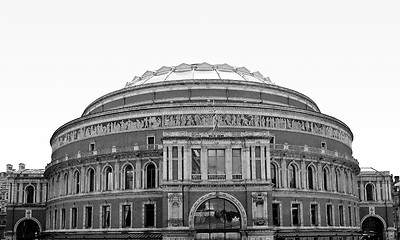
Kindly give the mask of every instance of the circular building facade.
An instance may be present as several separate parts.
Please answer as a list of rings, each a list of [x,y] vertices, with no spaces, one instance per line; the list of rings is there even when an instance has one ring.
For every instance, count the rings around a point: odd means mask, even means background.
[[[116,239],[122,238],[205,239],[263,239],[310,236],[350,235],[359,230],[356,176],[359,172],[358,162],[352,157],[352,133],[348,126],[339,120],[321,113],[316,103],[303,94],[274,84],[258,72],[251,72],[244,67],[236,68],[225,64],[217,65],[203,64],[183,64],[173,67],[163,67],[156,71],[147,71],[140,77],[136,77],[122,89],[98,98],[85,109],[81,117],[67,123],[56,130],[51,139],[52,161],[46,166],[45,175],[49,182],[49,198],[47,206],[46,234],[61,238],[96,237]]]

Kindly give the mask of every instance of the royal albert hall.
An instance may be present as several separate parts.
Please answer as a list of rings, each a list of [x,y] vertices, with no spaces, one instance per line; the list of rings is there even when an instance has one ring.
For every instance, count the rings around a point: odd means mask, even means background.
[[[360,170],[357,160],[352,157],[352,146],[353,134],[347,125],[338,119],[321,113],[316,103],[302,93],[276,85],[258,72],[252,72],[244,67],[233,67],[229,65],[202,63],[163,67],[155,71],[147,71],[140,77],[136,77],[123,88],[100,97],[89,105],[80,117],[65,124],[56,130],[51,138],[52,160],[46,167],[45,173],[49,186],[44,237],[69,239],[120,239],[273,239],[313,237],[321,238],[340,237],[354,237],[359,229],[357,174]]]

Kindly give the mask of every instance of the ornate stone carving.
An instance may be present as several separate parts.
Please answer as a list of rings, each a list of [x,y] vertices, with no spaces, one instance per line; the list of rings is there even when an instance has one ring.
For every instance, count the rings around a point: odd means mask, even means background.
[[[319,123],[303,120],[281,117],[259,115],[237,114],[175,114],[173,115],[156,116],[137,118],[132,118],[86,126],[79,129],[68,132],[57,137],[52,144],[53,150],[71,142],[102,135],[124,132],[137,131],[147,129],[152,129],[189,126],[220,127],[228,126],[249,127],[272,129],[284,129],[294,131],[305,132],[332,138],[351,146],[351,137],[347,132]]]

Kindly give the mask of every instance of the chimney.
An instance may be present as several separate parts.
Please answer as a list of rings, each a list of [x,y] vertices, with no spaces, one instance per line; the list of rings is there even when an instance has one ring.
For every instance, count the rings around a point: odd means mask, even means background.
[[[399,182],[399,176],[395,176],[394,179],[395,179],[394,183],[395,183]]]
[[[11,164],[7,164],[6,167],[7,170],[5,171],[10,172],[13,170],[13,165]]]
[[[25,164],[24,163],[20,163],[19,166],[19,171],[25,170]]]

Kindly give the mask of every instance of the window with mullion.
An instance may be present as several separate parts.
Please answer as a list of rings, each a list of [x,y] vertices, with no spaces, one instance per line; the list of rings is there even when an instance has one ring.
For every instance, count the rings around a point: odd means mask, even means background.
[[[224,175],[225,173],[225,150],[223,149],[209,149],[208,152],[208,174],[217,175]]]

